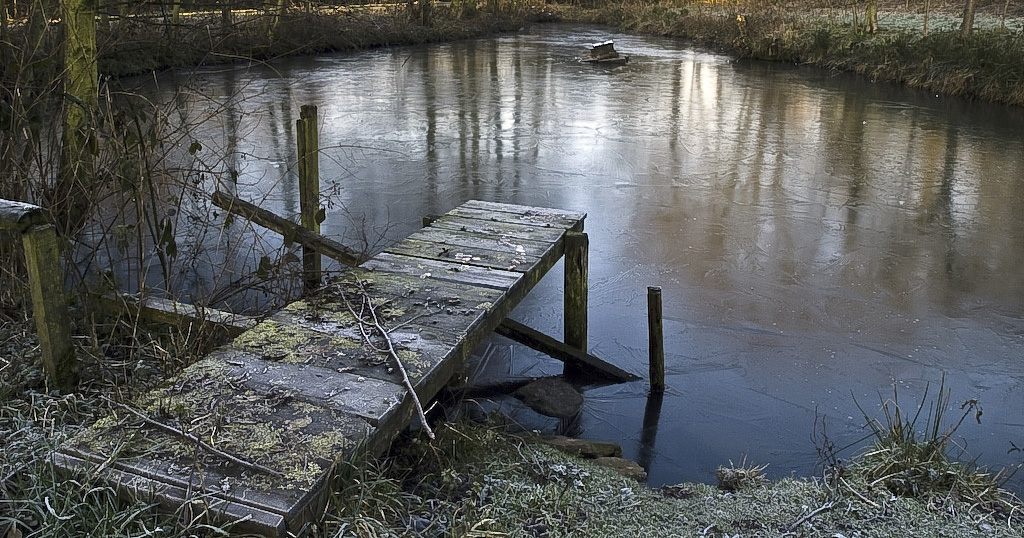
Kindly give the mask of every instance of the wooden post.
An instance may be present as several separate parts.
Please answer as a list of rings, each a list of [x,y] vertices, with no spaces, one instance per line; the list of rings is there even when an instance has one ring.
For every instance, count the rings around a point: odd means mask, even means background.
[[[300,118],[297,122],[298,166],[301,220],[302,227],[319,234],[322,217],[320,213],[317,114],[317,108],[313,105],[302,105],[300,113]],[[306,290],[311,291],[319,287],[321,280],[321,260],[319,252],[307,247],[303,247],[302,263]]]
[[[659,393],[665,391],[665,381],[662,306],[662,291],[660,287],[650,286],[648,290],[648,304],[650,383],[652,392]]]
[[[567,231],[565,235],[564,308],[564,340],[566,344],[582,351],[587,352],[588,312],[588,260],[589,240],[587,234],[574,231]],[[579,374],[578,370],[567,364],[563,371],[565,375]]]
[[[63,283],[63,274],[60,262],[58,241],[53,224],[33,225],[22,233],[33,305],[33,315],[35,319],[45,372],[50,380],[62,391],[68,391],[77,383],[78,369],[75,363]]]

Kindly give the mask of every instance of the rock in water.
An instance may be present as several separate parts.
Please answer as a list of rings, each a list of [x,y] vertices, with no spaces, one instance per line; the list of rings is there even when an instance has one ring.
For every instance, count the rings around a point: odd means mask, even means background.
[[[601,457],[593,460],[596,464],[613,469],[622,476],[640,481],[646,480],[647,474],[645,470],[638,463],[626,459],[614,457]]]
[[[577,413],[583,402],[583,398],[573,386],[563,380],[555,378],[543,378],[522,387],[513,394],[530,408],[543,415],[559,418],[568,418]]]

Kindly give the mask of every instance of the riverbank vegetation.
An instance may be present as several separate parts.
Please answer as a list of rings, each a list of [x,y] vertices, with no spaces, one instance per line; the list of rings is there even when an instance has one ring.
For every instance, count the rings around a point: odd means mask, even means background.
[[[952,1],[928,0],[825,2],[762,1],[758,0],[718,1],[667,0],[656,1],[597,2],[586,7],[566,6],[559,11],[567,19],[614,25],[639,32],[688,38],[735,52],[742,57],[816,65],[830,69],[856,72],[878,80],[904,84],[943,94],[1018,105],[1024,105],[1024,4],[999,0]],[[972,16],[965,17],[965,8],[974,6]]]
[[[503,415],[492,413],[477,422],[457,420],[439,425],[434,441],[414,433],[398,440],[393,451],[380,461],[342,461],[327,511],[306,536],[337,537],[419,536],[512,537],[758,536],[987,537],[1024,537],[1024,508],[1016,498],[997,488],[996,478],[975,467],[949,459],[949,442],[959,423],[942,420],[942,406],[950,403],[948,392],[941,398],[902,408],[896,398],[885,400],[868,421],[880,438],[846,462],[830,459],[819,476],[765,480],[761,464],[724,462],[718,472],[719,484],[687,483],[651,488],[595,460],[562,452],[532,433],[521,431]],[[0,407],[0,432],[7,443],[0,462],[0,535],[6,538],[79,536],[234,536],[230,522],[214,524],[185,512],[165,514],[144,499],[126,500],[92,474],[72,477],[57,474],[44,455],[85,424],[110,412],[102,402],[79,394],[57,395],[28,390],[23,399],[6,399]],[[21,341],[32,336],[11,323],[0,324],[0,340],[5,352],[0,372],[31,362],[32,348]],[[913,453],[942,439],[942,448],[915,462],[910,473],[901,454]],[[923,436],[910,434],[905,425],[930,431]],[[140,387],[137,382],[119,386],[122,391]]]

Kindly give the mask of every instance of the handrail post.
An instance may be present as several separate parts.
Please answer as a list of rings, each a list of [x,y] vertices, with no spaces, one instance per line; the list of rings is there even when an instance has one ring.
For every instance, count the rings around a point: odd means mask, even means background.
[[[582,351],[587,352],[588,314],[588,288],[589,240],[586,233],[574,231],[569,231],[565,233],[564,265],[564,340],[566,344]],[[581,372],[567,364],[563,371],[564,375],[575,375]]]
[[[317,117],[317,107],[313,105],[303,105],[300,110],[300,118],[297,122],[298,164],[300,208],[302,227],[319,234],[321,222],[319,192],[319,173]],[[315,250],[304,246],[302,255],[303,277],[306,291],[312,291],[320,286],[322,265],[320,254]]]
[[[44,367],[47,376],[63,393],[77,385],[78,373],[70,332],[70,326],[63,282],[63,274],[60,263],[58,239],[53,224],[31,226],[22,232],[22,236],[31,291],[33,310]]]
[[[649,339],[649,362],[650,390],[654,393],[660,393],[665,391],[665,375],[662,304],[662,288],[655,286],[648,286],[648,317]]]

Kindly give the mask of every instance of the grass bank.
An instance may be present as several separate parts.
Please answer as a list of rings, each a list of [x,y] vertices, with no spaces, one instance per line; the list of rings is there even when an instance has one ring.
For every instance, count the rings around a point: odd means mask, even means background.
[[[864,29],[864,13],[827,4],[740,0],[733,2],[670,0],[657,2],[641,1],[596,4],[589,7],[561,6],[558,13],[567,20],[614,25],[639,32],[687,38],[736,53],[743,57],[807,64],[863,74],[875,80],[896,82],[938,93],[1024,106],[1024,5],[985,1],[969,37],[962,37],[958,12],[963,2],[952,4],[935,1],[929,9],[920,1],[881,2],[876,33]]]
[[[433,442],[412,434],[398,440],[391,453],[381,460],[341,462],[328,509],[305,537],[389,537],[393,536],[490,538],[509,537],[796,537],[989,537],[1024,538],[1024,507],[1017,498],[999,489],[995,478],[974,467],[948,460],[945,452],[951,436],[970,408],[947,423],[935,410],[955,408],[940,387],[940,397],[930,404],[899,408],[895,394],[869,422],[877,437],[869,449],[843,463],[835,458],[835,447],[821,439],[827,469],[820,476],[765,480],[758,465],[724,462],[718,473],[719,484],[685,483],[655,489],[619,474],[603,460],[582,458],[562,451],[528,433],[520,433],[500,415],[491,414],[480,422],[458,421],[439,425]],[[83,536],[242,537],[227,524],[216,526],[192,514],[160,512],[145,499],[125,499],[95,476],[61,476],[45,458],[49,451],[109,410],[99,395],[129,399],[164,379],[169,354],[182,335],[152,331],[153,343],[130,359],[114,362],[111,357],[84,356],[93,380],[78,393],[63,396],[41,390],[38,351],[28,321],[0,320],[0,435],[6,442],[0,457],[0,535],[6,538]]]

